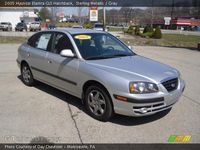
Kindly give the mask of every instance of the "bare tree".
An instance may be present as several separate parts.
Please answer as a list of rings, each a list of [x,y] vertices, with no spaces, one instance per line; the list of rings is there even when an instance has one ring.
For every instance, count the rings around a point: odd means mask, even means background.
[[[134,11],[134,9],[132,8],[126,7],[122,7],[120,10],[121,15],[122,13],[123,20],[127,25],[128,23],[132,18],[132,15]]]

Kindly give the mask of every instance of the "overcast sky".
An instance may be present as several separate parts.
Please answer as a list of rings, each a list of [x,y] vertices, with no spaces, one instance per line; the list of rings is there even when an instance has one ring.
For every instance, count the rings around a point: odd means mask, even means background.
[[[66,15],[78,15],[78,7],[62,7],[64,8],[60,8],[63,10]],[[87,15],[88,15],[89,9],[89,7],[81,7],[83,8],[82,11],[82,16]],[[106,10],[113,9],[119,9],[122,7],[106,7]],[[146,9],[146,7],[131,7],[134,8]],[[102,7],[99,7],[100,10]]]

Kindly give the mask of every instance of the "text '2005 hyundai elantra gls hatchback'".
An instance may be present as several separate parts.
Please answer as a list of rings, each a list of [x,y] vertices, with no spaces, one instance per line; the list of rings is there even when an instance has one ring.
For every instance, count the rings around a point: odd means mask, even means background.
[[[21,70],[22,80],[27,86],[32,86],[36,80],[38,80],[77,97],[81,99],[87,110],[90,115],[95,118],[102,121],[106,121],[110,119],[114,113],[130,116],[144,116],[154,114],[169,109],[177,102],[185,88],[185,82],[181,79],[179,71],[169,66],[135,54],[131,49],[117,38],[106,32],[87,29],[55,29],[57,30],[42,31],[35,34],[29,38],[27,42],[21,45],[18,50],[18,54],[17,63]]]

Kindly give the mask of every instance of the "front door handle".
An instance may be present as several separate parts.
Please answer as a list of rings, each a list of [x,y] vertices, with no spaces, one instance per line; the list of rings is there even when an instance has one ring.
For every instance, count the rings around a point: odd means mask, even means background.
[[[48,60],[48,63],[52,63],[52,61],[50,60]]]
[[[27,53],[27,57],[30,57],[30,53]]]

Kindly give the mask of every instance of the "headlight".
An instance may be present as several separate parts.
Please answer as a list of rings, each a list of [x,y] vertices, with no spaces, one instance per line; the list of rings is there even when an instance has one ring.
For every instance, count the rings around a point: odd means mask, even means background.
[[[129,85],[130,93],[137,94],[138,94],[153,93],[158,92],[158,88],[156,84],[147,82],[131,82]]]

